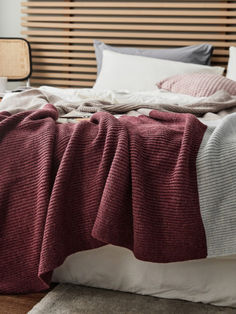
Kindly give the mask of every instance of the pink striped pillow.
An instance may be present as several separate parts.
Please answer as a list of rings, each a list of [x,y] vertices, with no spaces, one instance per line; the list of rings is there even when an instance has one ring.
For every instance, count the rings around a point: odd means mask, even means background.
[[[228,93],[232,95],[236,95],[236,81],[231,80],[223,76],[215,74],[203,73],[191,73],[189,74],[183,74],[170,77],[161,81],[157,83],[157,87],[163,89],[176,93],[180,93],[189,95],[199,97],[209,96],[220,90],[224,90],[228,92]]]

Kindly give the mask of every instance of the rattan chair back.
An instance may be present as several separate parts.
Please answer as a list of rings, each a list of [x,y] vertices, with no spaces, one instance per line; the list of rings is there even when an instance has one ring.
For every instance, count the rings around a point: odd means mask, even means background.
[[[29,78],[31,74],[32,70],[31,61],[31,52],[29,43],[25,39],[21,38],[0,38],[0,77],[7,77],[9,81],[16,81],[25,80]]]

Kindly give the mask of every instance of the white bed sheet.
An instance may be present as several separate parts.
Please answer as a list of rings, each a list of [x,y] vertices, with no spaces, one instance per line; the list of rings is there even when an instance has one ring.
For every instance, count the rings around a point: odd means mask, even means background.
[[[183,262],[165,264],[145,262],[136,259],[130,250],[112,245],[108,245],[100,248],[81,252],[69,256],[61,266],[53,272],[53,282],[80,284],[95,287],[117,290],[166,298],[180,299],[197,302],[211,303],[216,305],[236,307],[236,255],[228,257],[206,259]]]

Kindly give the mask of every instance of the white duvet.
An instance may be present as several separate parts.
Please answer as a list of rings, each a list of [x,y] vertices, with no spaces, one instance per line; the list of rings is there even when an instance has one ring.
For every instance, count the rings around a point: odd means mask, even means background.
[[[162,103],[161,102],[165,103],[168,98],[168,104],[173,104],[186,105],[190,103],[193,103],[203,98],[204,97],[195,97],[187,95],[181,94],[177,94],[166,91],[165,90],[157,89],[154,91],[149,91],[131,92],[127,90],[119,90],[115,91],[109,90],[82,89],[63,89],[47,86],[43,86],[39,89],[56,95],[62,98],[66,101],[90,100],[100,100],[107,101],[114,104],[129,103],[144,104],[151,104],[156,103],[158,98],[158,103]]]

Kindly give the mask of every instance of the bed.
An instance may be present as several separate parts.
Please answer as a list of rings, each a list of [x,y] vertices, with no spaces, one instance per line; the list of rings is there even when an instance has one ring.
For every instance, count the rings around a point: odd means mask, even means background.
[[[23,26],[28,27],[22,34],[27,35],[32,47],[33,65],[32,84],[36,86],[45,84],[63,87],[92,87],[96,78],[96,65],[93,44],[93,38],[100,40],[96,45],[101,47],[101,41],[122,47],[129,46],[141,49],[158,47],[167,48],[206,43],[214,45],[213,61],[214,69],[208,65],[207,57],[203,65],[193,65],[201,71],[214,75],[221,75],[228,60],[228,47],[235,45],[235,3],[226,1],[220,3],[216,1],[204,2],[204,9],[201,1],[192,1],[187,3],[173,2],[100,2],[81,1],[69,2],[60,1],[46,2],[29,1],[23,4]],[[236,307],[235,240],[235,218],[233,202],[233,187],[228,194],[221,188],[228,183],[230,170],[221,178],[223,167],[212,173],[206,171],[214,169],[227,157],[229,165],[233,167],[232,151],[228,156],[221,144],[215,152],[215,142],[223,143],[225,136],[234,136],[233,127],[235,119],[235,114],[220,119],[211,113],[212,120],[193,120],[197,127],[199,121],[202,123],[199,131],[202,135],[196,155],[197,178],[199,187],[201,216],[206,231],[207,254],[205,244],[200,235],[203,231],[200,226],[191,253],[195,258],[178,257],[178,263],[166,258],[167,264],[150,261],[141,252],[133,254],[128,248],[110,244],[92,249],[79,252],[67,257],[63,264],[64,259],[55,255],[53,245],[51,251],[60,266],[54,270],[52,280],[58,282],[67,282],[169,298],[177,298],[191,301]],[[209,111],[217,113],[222,110],[222,114],[230,113],[235,104],[235,96],[219,92],[209,98],[178,94],[156,89],[151,74],[143,92],[139,92],[144,80],[137,80],[138,74],[133,71],[133,77],[125,81],[126,74],[133,61],[132,71],[144,60],[143,71],[151,64],[148,74],[157,67],[163,66],[160,76],[167,68],[164,62],[145,60],[145,56],[129,56],[113,50],[105,49],[103,64],[94,89],[60,89],[53,87],[41,87],[35,90],[25,92],[32,100],[22,97],[17,105],[18,97],[10,95],[3,100],[2,107],[11,113],[22,114],[22,98],[25,103],[25,110],[37,109],[48,103],[52,103],[62,110],[64,121],[90,117],[94,111],[88,108],[100,108],[112,111],[116,104],[116,118],[119,118],[119,104],[128,104],[128,115],[138,103],[139,114],[149,115],[154,105],[165,112],[170,110],[178,113],[189,104],[194,104],[187,112],[197,114],[201,110],[202,116]],[[208,216],[219,203],[219,215],[214,219]],[[214,161],[205,158],[206,151],[221,158]],[[114,65],[121,71],[112,81],[108,70],[117,71]],[[189,66],[181,64],[181,69],[186,68],[185,74],[191,73]],[[172,59],[171,68],[178,68],[178,61]],[[157,79],[162,82],[169,76],[169,72]],[[45,267],[41,279],[47,280],[47,272]],[[127,66],[122,68],[118,65],[123,62],[125,57]],[[69,230],[58,229],[58,236]],[[230,177],[232,187],[234,186],[233,171]],[[50,17],[51,24],[41,23]],[[75,111],[79,99],[80,112]],[[223,195],[227,196],[224,202],[219,197]],[[94,121],[101,119],[95,113]],[[71,104],[70,110],[66,111],[66,105]],[[194,247],[199,249],[199,255],[194,251]],[[67,250],[64,243],[60,250]],[[232,141],[227,149],[232,150]],[[52,108],[46,108],[51,115]],[[216,201],[209,204],[209,198]],[[62,30],[66,24],[68,31]],[[213,189],[218,192],[218,199]],[[224,104],[220,108],[215,105]],[[110,91],[116,89],[120,92]]]
[[[42,224],[41,219],[45,219],[45,212],[41,206],[45,200],[44,193],[48,193],[48,189],[39,189],[36,193],[32,182],[37,182],[34,178],[29,187],[27,183],[32,181],[32,176],[41,180],[46,174],[43,169],[48,167],[46,163],[51,158],[46,158],[47,150],[45,151],[43,159],[39,159],[39,166],[38,170],[34,167],[28,172],[29,159],[32,152],[29,155],[31,143],[38,142],[37,137],[45,138],[44,134],[33,132],[28,140],[26,128],[22,125],[20,129],[23,130],[23,142],[18,143],[18,135],[12,134],[12,138],[16,138],[11,145],[8,141],[7,150],[4,150],[4,145],[1,146],[1,153],[3,159],[6,153],[12,152],[11,156],[10,170],[14,166],[14,171],[11,176],[5,163],[3,174],[9,173],[6,177],[10,179],[10,185],[13,179],[18,189],[11,188],[12,192],[15,196],[13,198],[20,210],[16,216],[15,207],[7,215],[12,218],[13,225],[9,225],[9,230],[17,229],[15,224],[21,216],[22,221],[18,226],[18,234],[22,233],[32,239],[32,233],[34,236],[43,234],[37,228],[44,226],[43,239],[47,248],[40,250],[43,255],[40,259],[40,266],[41,270],[44,274],[38,282],[39,287],[35,287],[36,277],[31,278],[32,274],[28,273],[28,280],[31,284],[30,286],[22,284],[25,282],[25,273],[20,270],[20,274],[16,271],[6,272],[7,277],[9,273],[13,275],[11,289],[16,289],[15,274],[22,280],[19,280],[20,285],[17,289],[27,289],[24,291],[31,291],[34,289],[42,289],[42,280],[48,282],[47,273],[47,267],[51,262],[61,266],[54,271],[52,280],[58,282],[68,282],[89,285],[97,287],[119,290],[170,298],[181,298],[186,300],[197,301],[216,304],[216,305],[235,306],[235,276],[234,272],[235,260],[234,254],[235,228],[235,215],[231,201],[234,194],[233,189],[234,184],[232,180],[231,184],[232,188],[229,193],[230,200],[225,199],[218,208],[218,219],[222,222],[218,224],[206,215],[214,213],[215,204],[209,204],[209,199],[211,199],[212,188],[217,190],[220,198],[226,195],[224,190],[222,190],[222,185],[227,185],[229,173],[232,174],[234,159],[232,148],[234,145],[234,138],[228,148],[230,159],[228,156],[228,164],[232,164],[225,173],[225,177],[221,174],[225,163],[220,160],[225,158],[226,155],[222,153],[226,149],[218,145],[211,144],[219,140],[218,135],[216,138],[214,133],[223,135],[221,140],[223,144],[228,132],[231,132],[231,126],[235,119],[235,114],[232,115],[226,115],[224,119],[203,120],[205,124],[201,124],[200,133],[206,129],[204,125],[208,124],[208,130],[205,134],[198,155],[197,163],[198,181],[199,184],[198,189],[200,194],[201,210],[202,219],[205,223],[205,227],[208,233],[207,254],[209,259],[203,259],[184,262],[170,263],[165,264],[161,263],[148,262],[148,257],[141,256],[142,261],[134,257],[133,253],[129,249],[112,245],[84,251],[86,247],[80,252],[72,255],[67,258],[62,265],[64,259],[68,254],[67,250],[72,244],[68,245],[72,239],[67,234],[76,229],[70,218],[73,214],[75,222],[77,218],[73,209],[70,204],[71,199],[73,195],[69,194],[64,198],[65,192],[57,192],[57,196],[52,205],[56,204],[56,211],[54,214],[49,214],[46,220],[54,219],[56,212],[60,211],[65,213],[59,216],[59,221],[51,221],[47,227],[48,231],[44,234],[46,225]],[[176,107],[176,103],[181,103],[186,106],[192,102],[197,103],[200,108],[207,107],[207,101],[212,104],[212,97],[216,98],[216,93],[209,97],[196,97],[180,94],[168,93],[162,90],[141,92],[123,92],[101,91],[86,89],[69,89],[65,90],[46,86],[38,89],[28,90],[20,94],[11,94],[3,99],[2,106],[9,112],[16,113],[11,118],[16,121],[14,117],[21,118],[27,116],[26,125],[28,129],[30,125],[27,115],[31,114],[33,123],[37,123],[38,118],[34,118],[38,115],[41,122],[37,128],[43,123],[44,115],[52,115],[51,110],[46,103],[54,103],[60,113],[61,109],[68,111],[61,119],[67,122],[75,122],[74,119],[79,119],[76,115],[75,105],[81,104],[87,108],[91,108],[91,104],[95,105],[94,101],[99,99],[98,105],[103,105],[107,106],[110,100],[114,101],[109,110],[113,110],[117,104],[119,108],[122,103],[130,106],[145,105],[149,103],[153,106],[154,101],[159,100],[159,105],[168,100],[168,106]],[[198,219],[192,211],[194,223],[191,221],[191,228],[200,228],[192,234],[196,236],[191,249],[191,254],[198,254],[198,251],[205,256],[205,240],[202,238],[201,227],[199,220],[195,226],[195,220]],[[205,156],[210,156],[214,154],[216,166],[219,162],[223,165],[219,168],[218,176],[225,184],[213,177],[219,186],[207,182],[213,179],[211,176],[217,173],[215,167],[207,164],[199,159],[205,159]],[[32,251],[36,253],[38,249],[34,242],[38,240],[38,236],[29,248],[27,264],[28,270],[32,270],[35,262]],[[27,212],[23,205],[22,209],[18,202],[19,198],[22,193],[22,183],[27,186],[26,191],[23,186],[24,191],[29,197],[27,204]],[[27,238],[17,237],[11,237],[12,239],[10,246],[16,246],[16,248],[24,247],[28,242]],[[78,123],[65,123],[69,135],[70,125],[77,125],[85,131],[89,125],[94,125],[89,122],[82,121]],[[38,195],[37,204],[41,204],[34,209],[37,211],[36,217],[30,209],[34,202],[34,198],[31,197],[32,193],[36,196]],[[86,179],[88,190],[94,193],[93,188],[93,177],[91,172],[90,181]],[[22,146],[26,140],[27,145],[24,144],[25,152],[20,158],[18,151],[15,147]],[[190,259],[186,255],[174,257],[167,256],[169,263],[173,258],[184,259]],[[1,202],[6,205],[8,202],[7,194],[3,193],[1,197]],[[96,164],[94,158],[92,163],[84,174],[95,169],[93,165]],[[206,176],[206,169],[215,170],[207,176],[209,180],[203,180]],[[34,221],[32,227],[33,233],[26,227],[21,228],[28,225],[30,218],[30,226],[32,221]],[[4,268],[9,270],[11,263],[6,259]],[[20,256],[28,253],[19,249],[16,253]],[[38,147],[33,144],[35,148],[34,154],[36,154],[34,158],[38,158],[38,151]],[[214,147],[221,147],[222,151],[219,153],[214,152]],[[199,124],[194,124],[199,120],[195,119],[190,125],[195,128]],[[24,177],[27,176],[27,181],[22,181],[14,178]],[[72,185],[77,189],[80,185],[78,180]],[[97,156],[91,145],[91,156]],[[60,175],[58,181],[66,182],[64,177]],[[98,112],[90,119],[101,119],[95,116],[100,112]],[[62,138],[64,143],[67,135],[64,133]],[[210,154],[206,153],[204,148],[210,149]],[[235,96],[230,96],[232,101],[235,103]],[[25,174],[17,175],[18,171],[22,171]],[[62,201],[57,203],[58,195],[62,196],[58,199]],[[193,203],[192,195],[189,190],[191,201]],[[64,255],[61,256],[57,253],[62,251]],[[9,287],[4,286],[0,289],[9,289]],[[75,149],[71,147],[67,154]],[[76,193],[82,197],[82,191]],[[94,247],[101,246],[95,242]],[[218,96],[222,99],[221,90]],[[48,142],[43,139],[42,145]],[[81,158],[78,150],[77,158]],[[37,178],[37,170],[41,174]],[[9,245],[5,248],[9,253]],[[179,254],[177,246],[174,250]],[[205,101],[205,106],[202,106],[202,101]],[[79,115],[85,113],[79,110]],[[20,265],[25,269],[25,263]],[[12,127],[8,126],[8,133]],[[23,109],[20,104],[23,100]],[[159,258],[159,253],[158,255],[152,258]],[[118,114],[115,119],[119,118],[120,114]],[[77,170],[75,170],[76,177],[77,179]],[[218,202],[217,196],[214,201]],[[51,243],[52,237],[55,242]],[[36,107],[41,109],[35,111]],[[40,165],[42,160],[44,166]],[[75,202],[79,204],[76,197]],[[197,259],[201,256],[195,255]],[[18,270],[21,269],[17,263]],[[120,210],[118,205],[117,212]],[[9,217],[6,221],[10,222]],[[231,122],[226,120],[228,119],[233,121]],[[22,169],[19,169],[19,163]],[[216,128],[217,132],[213,133]],[[228,99],[225,103],[229,103]],[[50,136],[46,137],[50,140]],[[3,183],[3,191],[5,187]],[[212,230],[215,234],[211,234]],[[43,252],[47,252],[46,256]],[[228,214],[225,214],[226,209]],[[3,279],[2,284],[5,284]],[[32,132],[31,128],[28,130]],[[58,153],[56,159],[58,160]],[[226,133],[225,128],[228,130]],[[66,170],[65,174],[68,175]],[[65,221],[67,222],[64,226]]]

